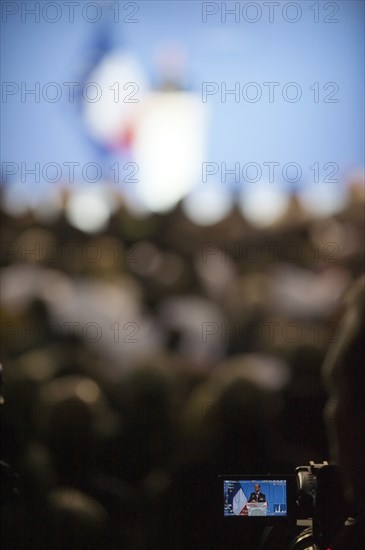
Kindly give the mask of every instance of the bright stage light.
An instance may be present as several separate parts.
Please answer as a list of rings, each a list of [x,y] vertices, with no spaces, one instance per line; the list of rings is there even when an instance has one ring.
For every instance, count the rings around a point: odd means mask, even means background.
[[[88,233],[96,233],[105,229],[109,221],[111,209],[109,203],[109,197],[99,189],[76,190],[70,197],[66,209],[66,216],[69,222],[76,228]]]
[[[183,209],[186,216],[194,223],[201,226],[208,226],[218,223],[226,217],[232,208],[232,198],[230,192],[224,187],[217,185],[210,185],[193,191],[183,200]]]
[[[260,182],[243,189],[239,201],[240,208],[247,221],[253,225],[262,228],[269,227],[279,220],[286,211],[288,207],[289,200],[285,191],[272,183],[262,183]]]
[[[143,115],[136,130],[135,149],[135,159],[139,168],[138,181],[135,186],[143,204],[150,210],[156,212],[166,212],[173,208],[177,202],[201,180],[201,169],[203,158],[205,131],[205,110],[198,98],[193,94],[182,92],[157,92],[150,95],[150,100],[146,103]]]
[[[27,194],[27,185],[20,183],[12,183],[3,187],[3,208],[6,213],[11,216],[18,217],[26,214],[30,207],[30,197],[28,192]]]
[[[309,185],[302,188],[299,193],[299,199],[306,211],[314,217],[319,218],[328,217],[336,214],[344,210],[349,200],[349,193],[347,188],[338,182],[320,182],[315,184]]]

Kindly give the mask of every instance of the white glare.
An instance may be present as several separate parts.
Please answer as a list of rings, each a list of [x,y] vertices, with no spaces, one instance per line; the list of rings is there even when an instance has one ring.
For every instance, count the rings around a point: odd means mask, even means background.
[[[349,198],[347,188],[339,183],[335,182],[324,183],[324,182],[314,184],[304,187],[299,194],[299,198],[306,211],[313,216],[318,218],[331,216],[340,212],[344,209],[348,202]]]
[[[269,227],[279,220],[286,210],[288,206],[288,197],[285,191],[270,183],[265,184],[259,183],[242,190],[243,191],[240,198],[240,208],[244,216],[248,222],[257,227]]]
[[[201,189],[198,189],[194,191],[185,198],[183,202],[183,208],[184,212],[189,219],[196,224],[202,226],[207,226],[215,224],[225,218],[232,208],[232,199],[230,194],[225,188],[217,186],[212,186]]]
[[[11,216],[15,216],[15,217],[24,215],[28,211],[30,204],[30,198],[27,192],[27,187],[25,184],[17,183],[13,183],[3,187],[3,208],[6,213]]]
[[[150,95],[150,100],[146,102],[144,115],[137,129],[135,146],[136,160],[139,170],[137,189],[142,201],[149,210],[157,212],[165,212],[169,210],[199,181],[203,156],[205,131],[204,116],[204,108],[198,98],[193,94],[181,92],[158,92]]]
[[[69,222],[76,228],[88,233],[96,233],[104,229],[107,225],[110,215],[110,208],[108,202],[108,198],[104,194],[97,190],[83,190],[81,191],[76,191],[69,199],[66,210],[66,216]]]

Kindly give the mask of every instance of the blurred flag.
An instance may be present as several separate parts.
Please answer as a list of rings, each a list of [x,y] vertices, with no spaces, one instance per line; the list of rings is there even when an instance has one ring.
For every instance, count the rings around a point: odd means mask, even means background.
[[[142,68],[135,57],[126,51],[117,49],[106,52],[89,74],[88,81],[99,86],[99,96],[98,101],[84,101],[84,107],[83,112],[86,125],[90,134],[95,140],[104,145],[107,149],[122,152],[128,152],[133,145],[135,127],[140,116],[141,105],[147,89],[146,77]]]
[[[100,160],[104,160],[108,149],[106,143],[99,139],[91,129],[88,121],[87,106],[98,104],[96,103],[89,103],[85,100],[85,96],[88,96],[88,85],[93,82],[99,84],[95,77],[95,70],[110,53],[113,49],[108,29],[102,26],[93,33],[91,43],[86,46],[82,56],[83,62],[78,71],[78,78],[74,79],[80,81],[80,85],[76,89],[76,104],[78,112],[78,119],[85,139],[92,145],[95,154]]]
[[[232,505],[233,511],[235,515],[245,515],[244,512],[247,503],[247,499],[245,494],[242,488],[240,488],[233,498]],[[247,509],[246,512],[247,514]]]

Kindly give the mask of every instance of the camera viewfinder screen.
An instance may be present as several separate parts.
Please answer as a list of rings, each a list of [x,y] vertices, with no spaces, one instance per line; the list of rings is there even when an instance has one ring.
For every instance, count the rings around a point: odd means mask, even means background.
[[[256,480],[224,480],[224,516],[243,516],[252,517],[256,516],[287,517],[287,481],[282,479],[280,480]]]

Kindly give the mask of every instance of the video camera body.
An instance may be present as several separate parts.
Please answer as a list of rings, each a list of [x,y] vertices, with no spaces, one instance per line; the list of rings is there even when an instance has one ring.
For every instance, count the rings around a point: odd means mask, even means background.
[[[294,474],[266,476],[251,475],[235,476],[220,476],[223,481],[224,503],[224,515],[228,521],[235,522],[235,527],[242,529],[250,527],[261,531],[259,550],[327,550],[331,549],[349,514],[344,498],[337,466],[325,462],[317,464],[312,461],[308,465],[297,467]],[[228,520],[229,517],[236,517],[236,520]]]

